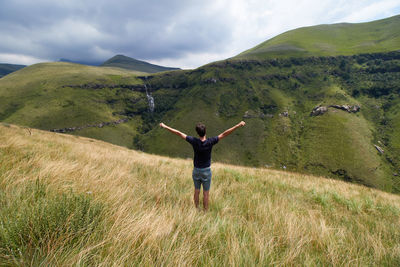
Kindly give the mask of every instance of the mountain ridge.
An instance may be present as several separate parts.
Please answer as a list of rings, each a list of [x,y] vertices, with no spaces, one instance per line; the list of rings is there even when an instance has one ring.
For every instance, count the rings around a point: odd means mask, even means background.
[[[348,55],[377,52],[399,51],[400,35],[398,31],[400,27],[400,15],[395,16],[375,21],[360,23],[346,23],[324,24],[313,26],[303,27],[287,31],[261,43],[260,44],[241,53],[233,58],[241,59],[248,58],[262,58],[300,56],[331,56]]]
[[[99,66],[103,63],[105,62],[101,61],[88,61],[76,60],[72,60],[65,58],[61,58],[57,61],[60,62],[73,63],[78,64],[92,66]]]
[[[137,71],[151,73],[161,72],[166,71],[179,70],[179,68],[177,68],[165,67],[153,64],[143,61],[132,58],[122,55],[117,55],[109,59],[99,66],[104,67],[115,67],[127,69]]]
[[[25,67],[27,66],[25,65],[14,64],[4,63],[0,63],[0,78],[1,78],[9,74]]]

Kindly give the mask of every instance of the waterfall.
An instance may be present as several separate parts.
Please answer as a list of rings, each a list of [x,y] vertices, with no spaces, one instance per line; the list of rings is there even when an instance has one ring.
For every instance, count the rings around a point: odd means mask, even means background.
[[[146,92],[147,99],[148,99],[150,113],[151,111],[153,114],[155,106],[154,99],[149,92],[149,91],[146,85],[146,81],[144,84],[144,85]],[[148,79],[146,78],[145,78],[146,80]]]

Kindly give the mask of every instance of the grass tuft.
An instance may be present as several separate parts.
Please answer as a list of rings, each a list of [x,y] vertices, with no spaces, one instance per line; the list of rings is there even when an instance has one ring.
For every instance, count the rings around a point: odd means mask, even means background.
[[[3,264],[41,264],[45,262],[49,263],[53,262],[52,257],[60,257],[66,250],[69,255],[71,250],[78,250],[89,241],[93,232],[99,231],[99,225],[102,219],[101,213],[103,209],[102,205],[93,202],[88,196],[71,192],[67,193],[56,194],[49,192],[49,188],[42,182],[37,180],[34,182],[28,182],[22,187],[16,187],[4,193],[0,194],[0,203],[2,203],[0,210],[0,261]]]

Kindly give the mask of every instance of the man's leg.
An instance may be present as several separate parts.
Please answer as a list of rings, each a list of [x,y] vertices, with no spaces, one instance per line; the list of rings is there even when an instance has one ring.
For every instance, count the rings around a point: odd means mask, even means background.
[[[194,199],[195,207],[198,208],[199,204],[199,199],[200,189],[196,189],[195,187],[194,194]]]
[[[194,167],[192,174],[192,176],[194,184],[195,189],[194,192],[194,203],[196,208],[200,207],[199,206],[199,197],[201,186],[201,180],[198,176],[198,170],[195,168]]]
[[[210,168],[205,171],[204,176],[202,181],[203,183],[203,206],[205,211],[207,211],[209,206],[209,192],[211,184],[211,177],[212,175],[211,170]]]
[[[203,189],[203,202],[204,210],[206,211],[208,210],[209,200],[209,190],[205,191]]]

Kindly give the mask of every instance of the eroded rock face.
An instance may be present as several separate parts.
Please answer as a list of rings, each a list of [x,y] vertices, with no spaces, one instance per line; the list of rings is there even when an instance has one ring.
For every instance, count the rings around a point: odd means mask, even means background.
[[[310,116],[318,116],[323,114],[327,112],[328,110],[328,108],[333,108],[338,109],[349,112],[350,113],[355,113],[360,111],[361,107],[358,105],[334,105],[324,106],[318,105],[320,106],[317,106],[311,111]]]
[[[243,116],[244,119],[249,118],[272,118],[275,116],[272,114],[265,114],[261,112],[256,112],[248,110],[248,112],[247,110]]]
[[[215,83],[213,84],[217,83],[218,80],[215,78],[208,78],[210,79],[206,79],[202,82],[205,83]]]
[[[348,112],[351,113],[355,113],[359,111],[361,107],[358,105],[331,105],[328,107],[330,107],[343,110]]]
[[[72,132],[80,130],[87,128],[94,127],[102,128],[105,126],[113,125],[117,125],[123,123],[128,122],[129,119],[127,118],[109,122],[102,122],[98,124],[89,124],[81,126],[76,127],[72,127],[57,129],[52,129],[49,131],[54,132],[63,133]]]
[[[281,113],[280,112],[279,116],[288,117],[289,117],[289,112],[287,111],[285,111]]]
[[[105,84],[89,83],[85,83],[87,84],[71,85],[66,85],[62,86],[63,88],[68,87],[72,88],[87,89],[98,90],[102,89],[107,88],[111,89],[118,88],[128,89],[134,91],[145,92],[145,86],[140,84],[135,84],[131,85],[127,84]]]
[[[325,106],[318,106],[316,107],[311,111],[310,116],[318,116],[323,114],[327,112],[328,110],[329,109]]]
[[[378,145],[374,145],[374,146],[380,154],[383,154],[384,152],[384,150],[380,147]]]

